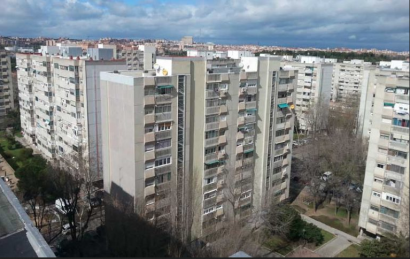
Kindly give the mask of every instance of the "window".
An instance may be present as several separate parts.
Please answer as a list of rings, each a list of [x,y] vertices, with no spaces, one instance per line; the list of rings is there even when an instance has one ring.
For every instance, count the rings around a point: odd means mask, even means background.
[[[381,134],[380,137],[380,139],[384,139],[389,140],[389,135]]]
[[[397,204],[400,204],[400,200],[401,200],[399,197],[391,195],[385,194],[387,195],[382,195],[386,197],[382,197],[386,200]]]
[[[205,139],[208,139],[218,137],[218,131],[214,130],[210,131],[205,132]]]
[[[378,212],[379,210],[379,208],[373,205],[372,206],[371,204],[370,209]]]
[[[216,147],[212,147],[210,148],[206,148],[205,151],[205,155],[216,153],[216,149],[217,151]]]
[[[247,191],[246,192],[241,194],[240,199],[245,199],[251,197],[251,190]]]
[[[273,173],[272,174],[282,173],[280,172],[282,172],[282,168],[280,167],[275,168],[273,169]]]
[[[393,217],[397,219],[399,216],[399,212],[383,206],[381,206],[380,209],[380,213]]]
[[[155,107],[155,112],[156,114],[160,113],[164,113],[171,112],[171,105],[161,105],[163,106],[159,106]]]
[[[395,226],[389,223],[382,221],[381,220],[379,226],[384,229],[394,232],[396,228]]]
[[[209,192],[204,194],[204,200],[211,199],[211,198],[216,197],[216,190]]]
[[[374,191],[372,193],[373,196],[381,198],[379,197],[381,197],[381,193]]]
[[[369,217],[368,222],[374,225],[378,225],[378,221],[375,220],[371,218],[370,219]]]
[[[217,205],[216,208],[217,210],[222,209],[223,209],[223,205]]]
[[[214,212],[216,209],[215,207],[209,207],[211,208],[204,209],[204,215]]]
[[[145,128],[145,133],[148,133],[153,132],[154,128],[153,126],[149,126]]]
[[[171,157],[166,157],[168,158],[162,158],[155,161],[155,165],[156,167],[165,165],[170,164],[171,164]]]
[[[146,144],[145,147],[145,152],[148,152],[153,151],[155,146],[152,144]]]
[[[217,178],[218,177],[211,177],[209,178],[205,178],[205,185],[211,184],[216,182]]]
[[[403,167],[396,165],[391,164],[386,166],[386,170],[394,172],[401,174],[404,174],[405,170],[405,167]]]
[[[168,173],[156,176],[156,184],[166,183],[167,182],[171,180],[171,172],[168,172]]]
[[[146,108],[145,111],[145,115],[150,114],[151,114],[155,111],[154,110],[153,108]]]
[[[211,123],[220,121],[219,120],[219,116],[217,115],[210,115],[212,116],[207,116],[206,119],[206,123]]]
[[[383,180],[380,178],[376,178],[375,176],[374,181],[374,182],[379,183],[383,183]]]
[[[378,169],[379,168],[382,168],[383,170],[384,166],[383,164],[377,164]]]
[[[155,184],[155,178],[150,178],[146,180],[145,183],[145,187],[151,186]]]
[[[145,170],[152,169],[150,168],[154,168],[154,162],[149,162],[145,164]]]
[[[171,123],[169,122],[167,123],[161,123],[157,125],[157,130],[158,132],[163,131],[170,130],[171,128]]]
[[[157,94],[162,95],[168,94],[172,94],[172,92],[173,88],[163,88],[161,89],[157,88]]]
[[[283,160],[283,155],[278,156],[274,157],[274,162],[276,162],[282,160]]]
[[[211,100],[206,100],[206,107],[212,107],[219,106],[220,104],[220,103],[219,99],[209,99]]]
[[[161,149],[166,148],[171,146],[171,139],[167,139],[165,140],[157,141],[155,144],[155,148],[157,149]]]

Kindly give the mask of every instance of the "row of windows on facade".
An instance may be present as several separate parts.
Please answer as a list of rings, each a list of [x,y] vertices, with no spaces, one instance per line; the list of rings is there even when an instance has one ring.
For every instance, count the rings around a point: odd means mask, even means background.
[[[381,193],[376,191],[372,191],[372,195],[376,197],[381,198],[384,200],[398,204],[400,204],[401,198],[397,196],[390,194],[382,192],[384,193]]]

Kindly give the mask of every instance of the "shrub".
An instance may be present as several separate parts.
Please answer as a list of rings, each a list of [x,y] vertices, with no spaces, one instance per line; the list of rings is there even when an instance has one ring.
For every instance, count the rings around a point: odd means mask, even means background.
[[[20,157],[23,162],[31,157],[32,157],[33,153],[33,149],[29,148],[24,148],[26,149],[21,150],[21,155]]]
[[[324,239],[324,237],[320,229],[316,226],[310,223],[309,223],[305,225],[305,231],[302,237],[302,239],[304,239],[309,243],[314,243],[317,245],[319,245],[323,243]]]

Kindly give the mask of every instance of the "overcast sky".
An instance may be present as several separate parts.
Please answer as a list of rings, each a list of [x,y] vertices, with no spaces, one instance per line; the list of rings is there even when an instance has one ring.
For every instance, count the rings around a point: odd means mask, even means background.
[[[7,36],[36,37],[40,36],[51,37],[65,37],[97,39],[101,37],[126,38],[150,38],[179,39],[185,35],[193,35],[195,41],[206,42],[210,41],[218,44],[248,44],[273,45],[295,47],[328,47],[373,48],[401,51],[409,51],[409,0],[205,0],[177,0],[173,1],[157,0],[1,0],[0,35]]]

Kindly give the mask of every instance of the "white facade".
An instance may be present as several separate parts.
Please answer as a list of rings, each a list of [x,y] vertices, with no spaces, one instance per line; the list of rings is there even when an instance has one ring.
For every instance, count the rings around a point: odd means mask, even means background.
[[[371,119],[371,127],[361,207],[360,211],[359,226],[368,232],[382,236],[388,233],[399,234],[402,230],[405,235],[410,230],[402,228],[408,225],[408,216],[409,174],[409,72],[394,70],[377,69],[374,74],[375,88],[375,96],[373,102],[367,102],[373,111],[373,115]]]
[[[254,54],[250,51],[244,51],[232,50],[228,50],[228,52],[227,54],[229,58],[234,59],[240,59],[242,57],[254,57]]]
[[[194,50],[188,50],[187,52],[187,56],[190,57],[203,57],[207,59],[208,60],[212,60],[214,57],[215,52],[214,51],[210,51]]]
[[[36,146],[47,159],[56,159],[71,163],[70,156],[74,156],[81,151],[91,170],[98,173],[102,173],[101,134],[101,126],[99,76],[101,71],[120,69],[126,69],[125,61],[93,61],[86,59],[73,59],[54,56],[31,55],[27,54],[17,54],[19,96],[21,111],[21,124],[24,137]],[[75,167],[75,164],[70,164]]]
[[[56,55],[60,53],[60,47],[56,46],[41,46],[39,50],[37,51],[40,53],[44,56],[47,55]]]
[[[0,128],[5,127],[4,122],[8,112],[14,109],[14,94],[11,73],[11,65],[10,58],[5,51],[0,51]]]
[[[137,47],[127,47],[117,51],[117,59],[125,59],[129,71],[130,70],[149,70],[153,69],[153,65],[155,64],[156,58],[156,50],[155,46],[147,45],[140,45]]]
[[[326,59],[314,56],[298,56],[300,64],[301,63],[308,63],[312,64],[319,63],[324,63]]]

